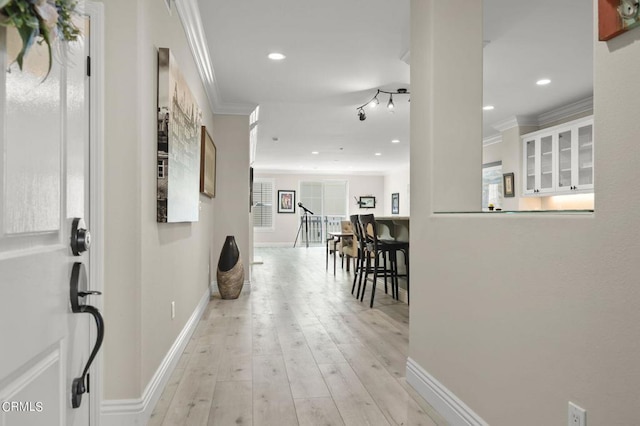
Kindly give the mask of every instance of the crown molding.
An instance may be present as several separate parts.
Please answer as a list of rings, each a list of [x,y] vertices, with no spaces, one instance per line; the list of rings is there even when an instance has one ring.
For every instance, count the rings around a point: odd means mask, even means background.
[[[211,60],[197,0],[175,0],[175,6],[182,24],[193,56],[212,110],[215,114],[226,114],[249,115],[257,105],[234,103],[225,103],[222,101]]]
[[[501,134],[497,134],[489,137],[483,138],[483,147],[485,147],[502,142],[502,136]]]
[[[536,116],[516,116],[510,117],[502,121],[495,123],[492,127],[496,130],[502,132],[511,128],[516,127],[528,126],[545,127],[551,124],[564,121],[580,114],[593,113],[593,96],[571,103],[549,111]]]
[[[502,121],[495,123],[492,127],[496,130],[502,132],[507,130],[511,128],[525,126],[539,126],[537,117],[525,116],[512,116]]]
[[[593,113],[593,96],[572,103],[552,110],[539,115],[538,119],[540,127],[567,119],[576,115],[586,113]]]

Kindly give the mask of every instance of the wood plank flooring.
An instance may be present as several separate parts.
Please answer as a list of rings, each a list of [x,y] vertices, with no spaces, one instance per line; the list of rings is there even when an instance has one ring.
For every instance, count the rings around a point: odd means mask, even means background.
[[[258,248],[255,253],[263,259],[263,264],[253,265],[251,292],[244,291],[238,300],[212,299],[153,412],[149,424],[153,426],[194,425],[270,425],[277,426],[300,425],[370,425],[445,426],[446,422],[404,381],[409,341],[409,307],[384,294],[384,285],[379,284],[373,309],[369,308],[369,291],[362,304],[350,294],[353,275],[338,267],[336,277],[331,268],[325,270],[324,247],[307,248]]]

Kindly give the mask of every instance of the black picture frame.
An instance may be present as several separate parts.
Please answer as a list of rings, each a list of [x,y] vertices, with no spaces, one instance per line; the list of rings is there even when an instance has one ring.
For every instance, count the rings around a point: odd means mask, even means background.
[[[376,207],[376,198],[373,196],[361,196],[360,195],[358,204],[361,209],[372,209]]]
[[[292,214],[295,213],[296,199],[296,190],[278,190],[278,196],[277,200],[278,206],[278,213],[288,213]]]
[[[395,215],[395,214],[399,214],[399,193],[392,193],[391,196],[391,213]]]
[[[503,196],[506,198],[511,197],[515,197],[515,184],[514,173],[512,172],[510,173],[504,173],[503,176]]]
[[[249,170],[249,210],[250,214],[252,212],[253,202],[253,194],[254,188],[253,190],[254,178],[254,172],[253,167],[250,167]]]

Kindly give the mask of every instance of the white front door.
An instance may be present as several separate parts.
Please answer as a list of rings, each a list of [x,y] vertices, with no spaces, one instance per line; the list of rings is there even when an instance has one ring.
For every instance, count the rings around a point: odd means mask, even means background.
[[[79,408],[72,408],[72,384],[75,378],[82,377],[93,343],[89,337],[90,327],[95,327],[95,322],[88,313],[72,313],[70,301],[70,281],[75,262],[82,263],[88,274],[90,265],[87,252],[75,257],[70,248],[73,218],[84,218],[89,228],[89,163],[88,80],[86,69],[88,26],[83,39],[67,48],[54,49],[52,70],[43,82],[48,64],[47,46],[34,44],[27,56],[22,72],[15,64],[7,71],[21,44],[17,31],[0,27],[0,178],[0,425],[89,425],[89,395],[85,393]],[[97,295],[79,298],[82,304],[92,304]],[[88,377],[81,379],[89,387]]]

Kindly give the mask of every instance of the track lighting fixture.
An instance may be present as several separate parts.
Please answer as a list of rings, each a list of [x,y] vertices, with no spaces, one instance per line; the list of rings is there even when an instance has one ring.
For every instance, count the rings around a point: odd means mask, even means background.
[[[376,93],[371,100],[357,108],[359,120],[362,121],[366,120],[366,115],[364,109],[364,107],[368,105],[372,108],[376,107],[379,103],[378,95],[381,93],[389,94],[389,100],[387,104],[387,108],[391,111],[394,111],[395,105],[393,99],[393,94],[400,95],[410,95],[406,88],[400,88],[395,91],[386,91],[378,89]]]

